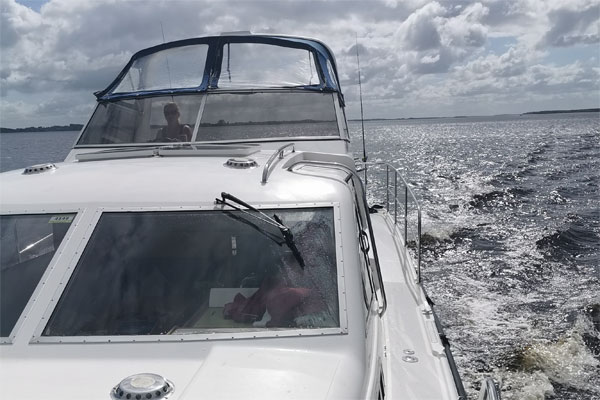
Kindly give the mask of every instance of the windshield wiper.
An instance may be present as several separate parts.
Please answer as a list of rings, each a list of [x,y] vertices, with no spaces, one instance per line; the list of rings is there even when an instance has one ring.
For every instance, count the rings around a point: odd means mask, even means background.
[[[221,192],[221,199],[217,198],[215,200],[216,204],[226,205],[234,209],[260,220],[279,229],[285,241],[285,243],[292,252],[302,269],[305,267],[305,263],[299,250],[296,245],[290,228],[283,224],[282,219],[275,213],[272,218],[259,210],[234,196],[225,192]],[[253,214],[231,203],[227,202],[227,200],[240,205],[258,214],[259,215]]]

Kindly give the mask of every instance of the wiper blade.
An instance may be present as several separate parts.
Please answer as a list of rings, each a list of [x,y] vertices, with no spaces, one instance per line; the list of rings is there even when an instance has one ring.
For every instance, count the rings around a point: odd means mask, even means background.
[[[246,214],[258,219],[279,229],[285,241],[285,243],[292,252],[302,269],[305,267],[305,263],[299,250],[296,245],[290,228],[285,225],[280,217],[276,214],[271,217],[245,202],[230,194],[222,191],[221,195],[221,199],[217,198],[214,200],[218,204],[226,205]],[[227,202],[227,200],[240,205],[258,214],[259,215],[253,214],[231,203]]]
[[[280,238],[281,236],[269,231],[264,228],[257,225],[244,216],[234,214],[229,211],[224,211],[225,215],[237,221],[250,227],[263,235],[281,247],[286,242]]]

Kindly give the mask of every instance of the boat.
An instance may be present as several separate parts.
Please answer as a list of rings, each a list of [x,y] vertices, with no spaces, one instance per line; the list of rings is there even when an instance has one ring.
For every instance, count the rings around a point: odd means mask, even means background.
[[[467,399],[447,338],[421,282],[421,211],[417,198],[398,170],[389,165],[354,159],[334,53],[318,39],[240,32],[165,43],[137,52],[107,88],[95,93],[97,105],[64,162],[37,165],[0,174],[1,267],[0,384],[3,397],[19,399],[203,399]],[[378,174],[384,193],[377,204],[367,202],[369,174]],[[489,377],[482,385],[480,400],[500,399],[494,383]]]

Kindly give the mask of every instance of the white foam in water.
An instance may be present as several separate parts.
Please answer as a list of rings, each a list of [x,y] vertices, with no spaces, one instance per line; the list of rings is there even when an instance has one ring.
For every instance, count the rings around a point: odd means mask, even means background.
[[[595,358],[584,342],[582,334],[594,335],[600,339],[600,334],[594,330],[591,321],[583,316],[579,316],[572,329],[556,341],[538,341],[526,347],[523,352],[521,371],[496,371],[497,375],[501,377],[502,385],[507,393],[502,398],[524,400],[534,399],[544,400],[545,396],[554,394],[554,383],[585,391],[596,391],[600,382],[600,377],[598,373],[600,361]]]
[[[491,118],[487,120],[462,120],[458,123],[439,121],[394,123],[367,122],[367,147],[371,157],[390,161],[401,170],[421,201],[423,209],[422,231],[437,240],[426,243],[422,268],[425,288],[436,303],[436,309],[448,336],[470,400],[476,400],[479,383],[485,375],[502,380],[502,400],[600,400],[600,367],[583,340],[599,334],[583,319],[575,321],[574,317],[588,305],[599,304],[597,266],[579,263],[577,258],[561,259],[562,254],[570,255],[573,249],[540,247],[538,241],[562,229],[567,215],[590,215],[590,202],[597,198],[598,191],[591,176],[598,170],[600,150],[597,139],[597,114],[590,116],[566,119],[562,116]],[[582,223],[590,230],[590,218],[582,219]],[[350,123],[350,128],[359,133],[359,125]]]
[[[497,372],[497,375],[500,375],[502,380],[502,400],[545,400],[547,395],[554,395],[554,389],[550,381],[546,375],[538,370],[532,373],[504,372],[506,373]]]

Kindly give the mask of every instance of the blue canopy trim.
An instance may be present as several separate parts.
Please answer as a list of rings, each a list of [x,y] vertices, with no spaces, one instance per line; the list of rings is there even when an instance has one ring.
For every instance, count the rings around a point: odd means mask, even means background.
[[[337,92],[343,104],[343,96],[338,83],[339,79],[334,56],[326,46],[317,40],[304,38],[266,35],[228,35],[186,39],[162,44],[142,50],[134,54],[128,63],[111,84],[104,90],[94,93],[98,101],[104,102],[118,99],[143,97],[174,94],[184,94],[205,92],[218,89],[218,82],[220,77],[223,54],[225,45],[232,43],[260,43],[292,48],[304,49],[313,53],[321,80],[321,84],[301,86],[294,86],[294,89],[314,91]],[[168,49],[199,44],[204,44],[208,45],[207,57],[201,84],[196,87],[186,88],[153,90],[113,93],[132,66],[135,61],[143,57]],[[331,77],[327,65],[328,60],[331,64],[335,77]]]

